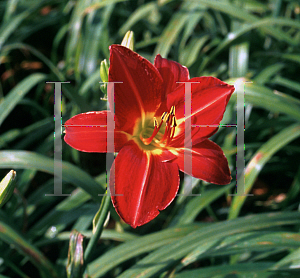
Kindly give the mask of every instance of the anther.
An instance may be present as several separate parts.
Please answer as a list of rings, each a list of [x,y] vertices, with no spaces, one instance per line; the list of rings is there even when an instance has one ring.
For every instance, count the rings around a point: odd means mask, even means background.
[[[161,117],[161,120],[164,121],[166,117],[170,116],[169,115],[169,113],[165,112],[164,112]]]
[[[172,119],[171,127],[175,127],[174,128],[177,126],[176,119],[174,116]]]
[[[169,122],[171,116],[172,118],[172,115],[170,114],[168,114],[166,121],[167,122]]]
[[[170,112],[171,115],[175,116],[175,106],[172,106]]]
[[[170,136],[170,138],[168,139],[172,140],[174,136],[175,132],[175,125],[172,129]]]

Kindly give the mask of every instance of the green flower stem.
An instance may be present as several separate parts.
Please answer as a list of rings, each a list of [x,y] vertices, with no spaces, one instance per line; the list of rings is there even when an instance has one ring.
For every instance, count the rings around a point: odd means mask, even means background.
[[[100,208],[101,211],[100,214],[98,221],[97,225],[96,223],[96,228],[95,232],[92,236],[88,244],[84,255],[84,259],[86,264],[89,263],[92,254],[97,244],[98,239],[99,239],[101,234],[103,230],[103,226],[108,214],[110,205],[110,196],[109,196],[106,191],[106,195],[103,196]]]

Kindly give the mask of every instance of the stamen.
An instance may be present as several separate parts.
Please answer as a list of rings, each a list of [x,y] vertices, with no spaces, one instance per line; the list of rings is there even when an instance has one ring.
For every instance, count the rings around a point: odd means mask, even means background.
[[[143,138],[141,134],[140,135],[141,142],[142,140],[145,145],[149,145],[151,143],[153,139],[157,134],[161,126],[161,123],[159,127],[158,125],[158,123],[155,116],[154,119],[154,130],[151,136],[152,137],[147,138]]]
[[[169,115],[169,113],[165,112],[164,112],[161,117],[161,120],[164,121],[166,117],[170,116]]]
[[[171,126],[174,127],[176,127],[177,126],[176,119],[177,118],[173,117]]]
[[[157,127],[158,125],[158,123],[156,117],[154,117],[154,127]]]
[[[163,143],[167,138],[169,129],[170,129],[168,125],[168,123],[166,123],[166,125],[165,132],[163,136],[158,142],[159,143]]]
[[[170,138],[171,141],[174,137],[175,132],[175,128],[173,128],[172,131]]]
[[[165,143],[165,147],[168,146],[171,140],[171,138],[170,133],[167,139],[167,142]],[[172,129],[172,133],[173,131],[175,129]]]
[[[165,146],[167,146],[173,138],[175,133],[175,129],[177,125],[175,115],[172,119],[172,121],[169,133],[168,134],[168,138],[166,143]]]
[[[167,122],[169,122],[172,116],[171,114],[168,114],[166,121]]]
[[[171,113],[174,117],[175,115],[175,106],[172,106],[170,111],[170,115]]]
[[[154,129],[152,135],[148,138],[143,138],[141,133],[140,135],[140,139],[145,145],[149,145],[152,141],[159,131],[164,121],[165,123],[165,130],[164,134],[160,140],[159,141],[155,140],[155,144],[165,143],[163,142],[166,141],[165,145],[166,147],[173,138],[175,133],[175,129],[177,125],[176,121],[175,112],[175,106],[172,106],[169,113],[168,112],[164,112],[161,117],[161,121],[159,125],[157,120],[155,116],[153,119],[154,123]]]
[[[158,131],[157,127],[155,127],[155,128],[152,135],[151,136],[151,137],[145,139],[145,137],[144,139],[140,133],[140,138],[143,142],[145,145],[149,145],[152,141],[153,139],[156,135]]]

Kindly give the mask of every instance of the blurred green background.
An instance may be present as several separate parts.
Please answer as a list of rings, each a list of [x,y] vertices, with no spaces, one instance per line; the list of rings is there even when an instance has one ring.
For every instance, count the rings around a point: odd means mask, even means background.
[[[0,277],[167,277],[189,278],[194,277],[300,277],[300,97],[300,3],[295,0],[244,1],[224,0],[171,1],[73,0],[12,0],[0,2],[1,27],[0,34],[0,181],[12,169],[16,171],[14,194],[0,210]],[[236,128],[222,127],[212,139],[222,147],[228,159],[233,177],[232,183],[227,186],[212,185],[189,177],[181,180],[181,191],[187,183],[193,183],[193,194],[203,194],[196,197],[180,196],[153,221],[136,229],[124,224],[110,205],[110,220],[107,222],[99,240],[92,235],[92,221],[100,206],[101,198],[97,194],[106,192],[105,154],[80,153],[63,143],[63,193],[73,194],[68,197],[50,197],[44,195],[53,193],[54,112],[54,87],[45,81],[72,81],[62,85],[62,123],[77,113],[107,109],[100,87],[99,67],[102,60],[109,59],[109,44],[120,44],[127,30],[133,30],[135,38],[135,51],[152,62],[156,53],[189,67],[191,77],[214,76],[231,84],[240,81],[237,89],[245,93],[245,193],[252,193],[253,197],[228,196],[235,191]],[[230,100],[222,124],[236,123],[236,92]],[[92,236],[94,248],[86,259],[86,245]],[[72,233],[69,247],[70,232],[75,229],[82,234]],[[99,216],[106,218],[103,208]],[[243,80],[252,82],[244,85]]]

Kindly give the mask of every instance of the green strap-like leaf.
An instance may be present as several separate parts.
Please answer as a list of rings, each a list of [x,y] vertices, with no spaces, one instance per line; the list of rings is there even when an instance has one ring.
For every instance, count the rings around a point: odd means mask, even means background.
[[[173,43],[175,42],[179,35],[182,30],[189,20],[190,19],[191,13],[197,13],[200,19],[203,15],[203,11],[199,12],[199,8],[200,4],[196,2],[192,1],[186,1],[181,6],[179,11],[175,13],[169,22],[169,23],[165,29],[160,37],[159,42],[154,52],[156,54],[161,54],[165,58],[168,54],[170,50]]]
[[[35,265],[40,272],[43,278],[49,277],[54,278],[58,278],[56,271],[52,265],[44,255],[37,249],[8,225],[0,220],[0,239],[13,246],[18,250],[18,252],[29,258],[31,262]]]
[[[274,136],[259,149],[248,164],[245,170],[245,194],[249,193],[252,187],[254,182],[261,170],[264,166],[276,152],[286,145],[300,136],[300,124],[295,124],[286,128]],[[233,219],[233,218],[237,217],[246,198],[245,196],[235,196],[231,205],[229,215],[229,219]]]
[[[245,101],[254,105],[255,106],[261,107],[272,112],[279,113],[283,113],[300,122],[300,100],[296,98],[286,94],[279,92],[275,92],[268,88],[254,83],[246,83],[244,87],[245,95]],[[234,84],[236,82],[236,78],[231,80],[226,81],[230,84]]]
[[[194,225],[189,226],[172,228],[163,230],[163,231],[150,234],[126,243],[114,248],[103,255],[89,264],[88,271],[92,278],[100,277],[108,271],[113,268],[117,266],[121,263],[139,255],[149,252],[167,244],[172,243],[178,239],[196,230],[200,226]]]
[[[261,276],[256,276],[266,272],[272,265],[272,263],[266,262],[261,262],[259,263],[245,263],[230,265],[223,265],[210,267],[206,267],[198,269],[185,271],[181,273],[175,275],[174,278],[184,278],[199,277],[203,278],[220,277],[225,277],[228,275],[235,275],[231,277],[263,277]],[[254,276],[243,276],[250,273]]]
[[[37,73],[35,73],[25,78],[12,89],[0,104],[0,126],[8,115],[15,107],[18,103],[35,85],[44,80],[45,80],[46,76],[45,74]]]
[[[181,260],[181,265],[187,265],[192,263],[197,260],[198,257],[206,252],[210,252],[212,246],[222,239],[230,235],[237,234],[241,234],[246,232],[284,225],[296,224],[300,223],[300,212],[281,212],[277,213],[272,213],[255,215],[251,215],[244,217],[218,223],[210,225],[206,227],[200,228],[178,240],[160,248],[137,262],[138,263],[121,274],[117,278],[126,278],[138,276],[140,278],[157,277],[159,274],[173,266],[175,261]],[[99,277],[100,270],[97,272],[93,272],[92,277]],[[101,256],[98,262],[98,269],[104,267],[101,263]]]
[[[239,7],[228,2],[224,3],[224,1],[197,0],[198,3],[216,10],[218,10],[243,21],[246,23],[254,23],[259,21],[259,17],[256,16],[250,13],[248,13],[246,9],[239,8]],[[279,24],[287,25],[299,28],[300,23],[295,20],[293,20],[282,18],[268,18],[264,20],[270,20],[270,23],[261,26],[261,29],[270,35],[281,41],[282,40],[287,42],[293,45],[298,45],[298,41],[293,39],[293,38],[279,29],[271,26],[273,20],[273,24],[276,24],[276,22]]]
[[[299,269],[300,261],[300,247],[285,257],[273,266],[272,269]]]
[[[47,157],[33,152],[23,151],[9,150],[11,151],[0,151],[0,168],[28,169],[36,169],[45,172],[49,173],[54,174],[54,163],[53,159]],[[62,162],[62,179],[67,182],[69,182],[81,188],[91,195],[94,200],[99,201],[102,199],[97,194],[103,194],[103,188],[88,174],[77,167],[67,162]],[[54,192],[49,192],[50,194]]]

